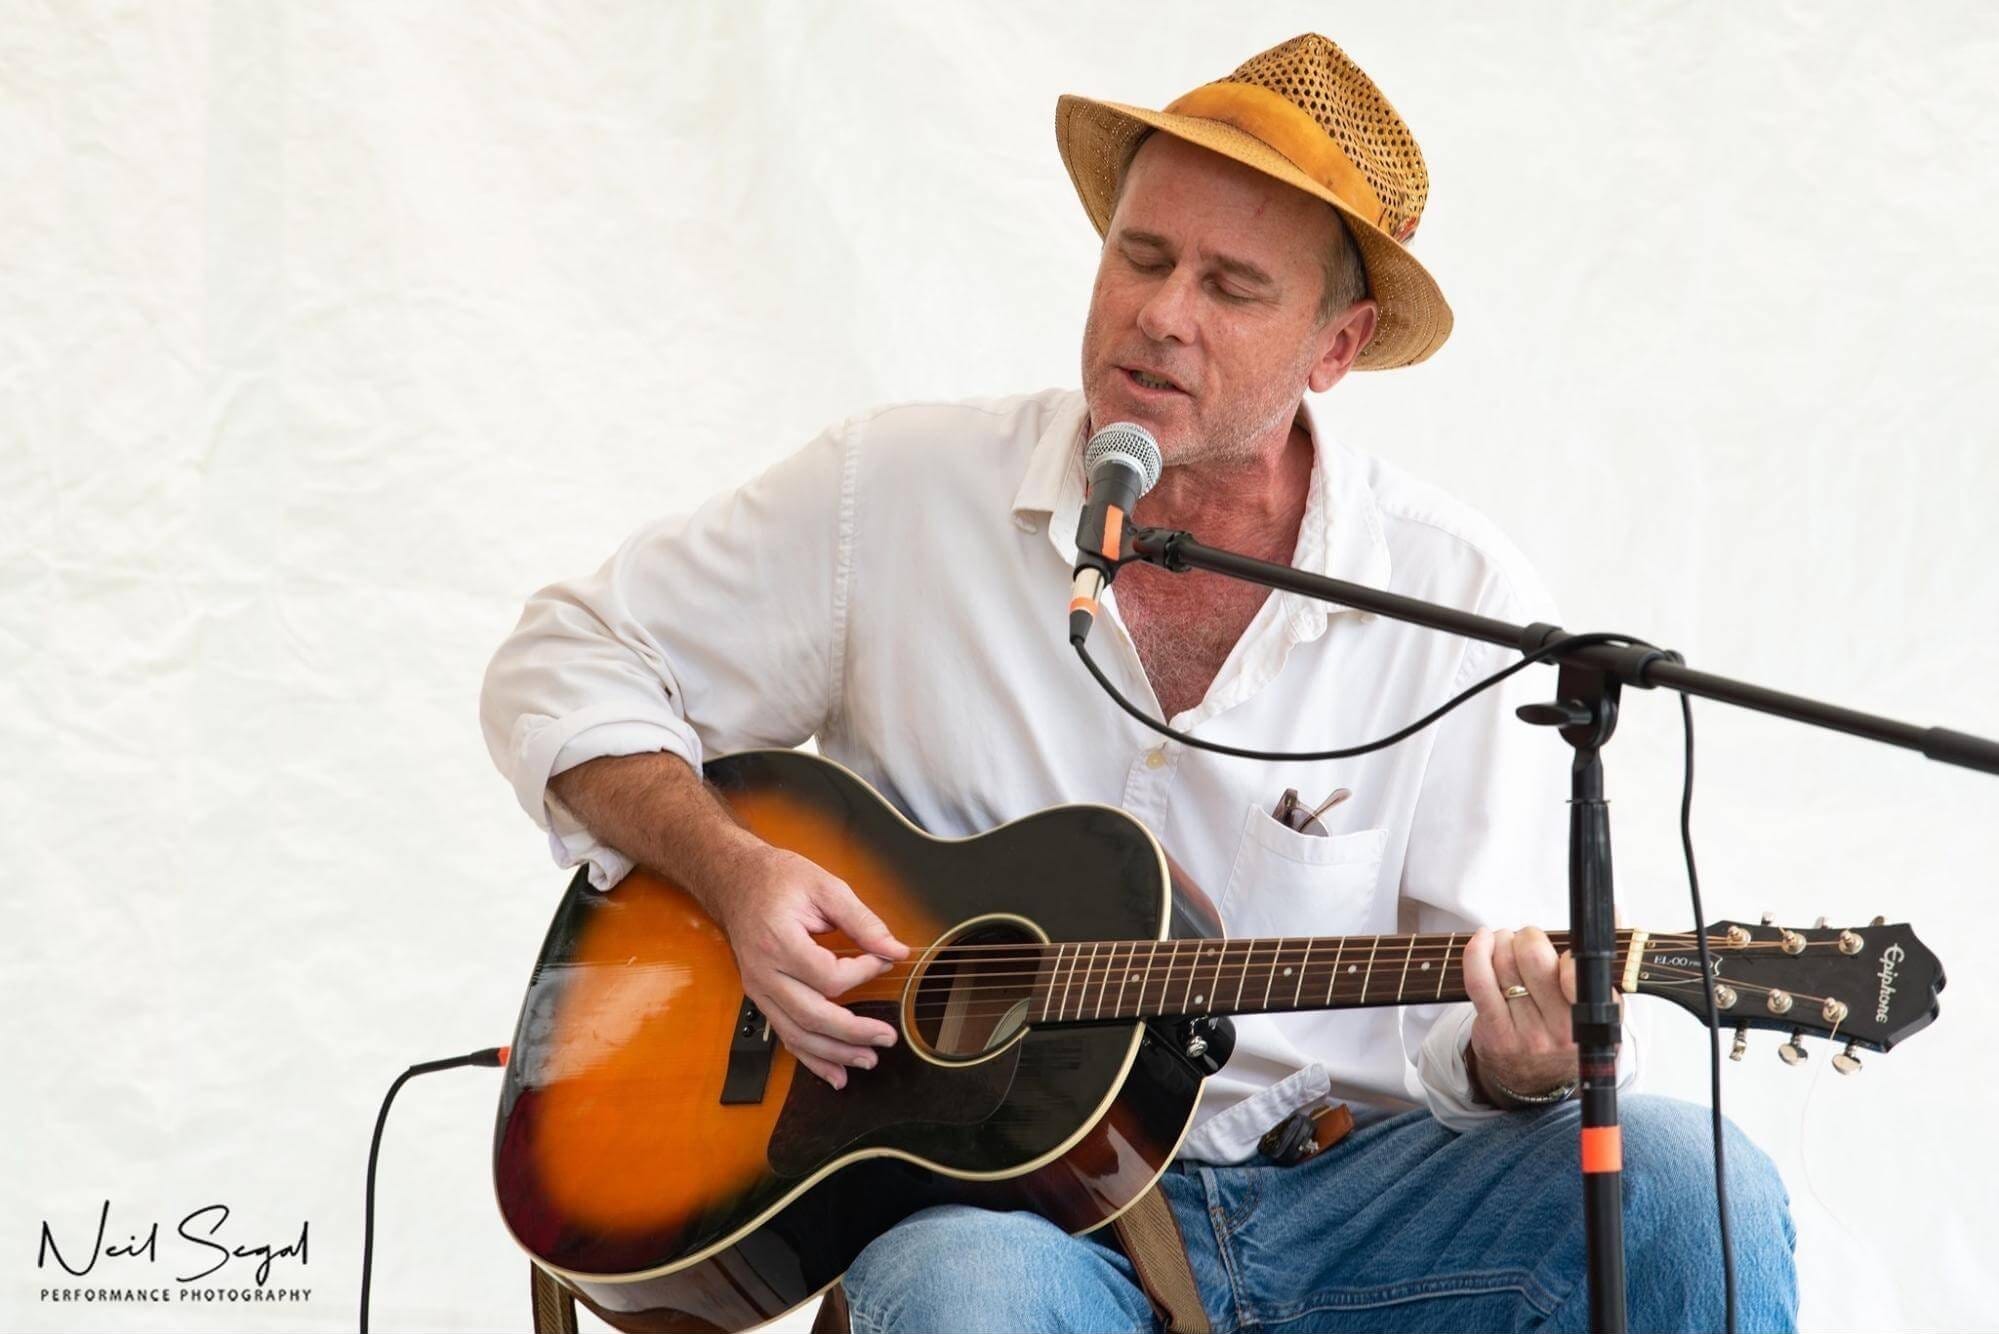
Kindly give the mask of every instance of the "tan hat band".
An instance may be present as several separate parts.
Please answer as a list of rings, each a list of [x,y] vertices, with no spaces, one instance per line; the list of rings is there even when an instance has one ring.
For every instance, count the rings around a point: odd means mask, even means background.
[[[1310,114],[1279,94],[1255,85],[1227,81],[1205,84],[1185,94],[1164,108],[1166,113],[1224,122],[1262,141],[1378,227],[1384,225],[1389,212],[1361,172]]]

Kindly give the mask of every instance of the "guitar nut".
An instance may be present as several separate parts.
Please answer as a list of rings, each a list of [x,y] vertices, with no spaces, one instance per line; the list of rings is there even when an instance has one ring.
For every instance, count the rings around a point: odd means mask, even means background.
[[[1822,1008],[1822,1015],[1827,1022],[1837,1024],[1843,1020],[1849,1012],[1846,1004],[1836,999],[1828,999]]]
[[[1714,999],[1717,1009],[1728,1009],[1733,1007],[1739,998],[1735,990],[1726,984],[1717,983],[1713,989]]]
[[[1788,992],[1780,990],[1772,990],[1767,997],[1768,1008],[1772,1013],[1779,1014],[1787,1013],[1793,1007],[1793,999]]]
[[[1864,947],[1864,938],[1849,929],[1841,932],[1837,942],[1841,953],[1847,955],[1856,955],[1861,952]]]
[[[1802,953],[1807,945],[1805,939],[1801,934],[1784,928],[1780,934],[1783,952],[1789,955],[1797,955]]]

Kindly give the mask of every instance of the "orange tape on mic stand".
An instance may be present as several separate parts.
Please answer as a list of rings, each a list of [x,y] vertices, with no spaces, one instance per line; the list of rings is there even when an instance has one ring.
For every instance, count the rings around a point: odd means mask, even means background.
[[[1621,1172],[1621,1127],[1617,1125],[1601,1127],[1584,1127],[1581,1131],[1581,1170],[1585,1173]]]

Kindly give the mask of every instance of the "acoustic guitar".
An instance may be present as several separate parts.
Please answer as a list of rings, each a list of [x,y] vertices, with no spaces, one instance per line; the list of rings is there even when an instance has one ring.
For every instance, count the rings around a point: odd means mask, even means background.
[[[839,875],[913,953],[840,1001],[897,1027],[899,1040],[837,1092],[797,1063],[746,997],[725,936],[684,890],[640,869],[599,893],[580,869],[557,909],[529,983],[504,1078],[495,1137],[495,1187],[506,1227],[538,1265],[610,1325],[626,1331],[739,1330],[777,1317],[833,1285],[865,1244],[914,1211],[943,1201],[1036,1211],[1074,1233],[1102,1226],[1151,1186],[1186,1136],[1204,1079],[1228,1058],[1229,1015],[1463,1000],[1462,933],[1226,940],[1215,909],[1140,822],[1116,807],[1080,804],[1048,808],[968,839],[937,839],[918,829],[848,769],[806,752],[756,749],[711,760],[704,771],[743,826]],[[1837,1062],[1856,1063],[1855,1049],[1886,1050],[1935,1019],[1944,973],[1910,928],[1876,921],[1857,928],[1709,925],[1715,1001],[1740,1040],[1748,1027],[1789,1031],[1788,1058],[1806,1032],[1847,1043]],[[1618,987],[1665,997],[1705,1020],[1705,984],[1692,934],[1618,932]],[[856,948],[837,933],[820,939],[837,952]]]

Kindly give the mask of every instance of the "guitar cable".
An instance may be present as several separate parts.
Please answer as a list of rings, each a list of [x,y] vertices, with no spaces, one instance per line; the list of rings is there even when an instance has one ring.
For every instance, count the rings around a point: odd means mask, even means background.
[[[387,1116],[398,1091],[412,1077],[467,1066],[505,1067],[510,1053],[509,1046],[498,1046],[462,1055],[412,1065],[392,1082],[381,1105],[375,1125],[367,1162],[364,1215],[364,1242],[359,1303],[359,1334],[368,1334],[374,1219],[376,1171]]]
[[[1070,639],[1079,657],[1100,686],[1126,713],[1153,731],[1197,749],[1238,757],[1280,762],[1295,762],[1349,758],[1388,747],[1426,728],[1477,695],[1527,667],[1560,652],[1609,643],[1656,650],[1663,659],[1683,664],[1683,656],[1632,636],[1609,632],[1593,632],[1565,637],[1523,656],[1521,660],[1480,680],[1419,719],[1382,738],[1354,746],[1309,752],[1272,752],[1207,741],[1179,731],[1145,713],[1119,692],[1092,658],[1082,638]],[[1711,1125],[1716,1199],[1727,1334],[1737,1334],[1736,1287],[1726,1183],[1721,1079],[1720,1024],[1713,987],[1704,988],[1710,1047]],[[1680,829],[1694,917],[1693,927],[1704,977],[1713,975],[1691,834],[1691,810],[1694,770],[1694,734],[1690,695],[1680,691],[1684,739],[1683,788],[1680,815]]]

